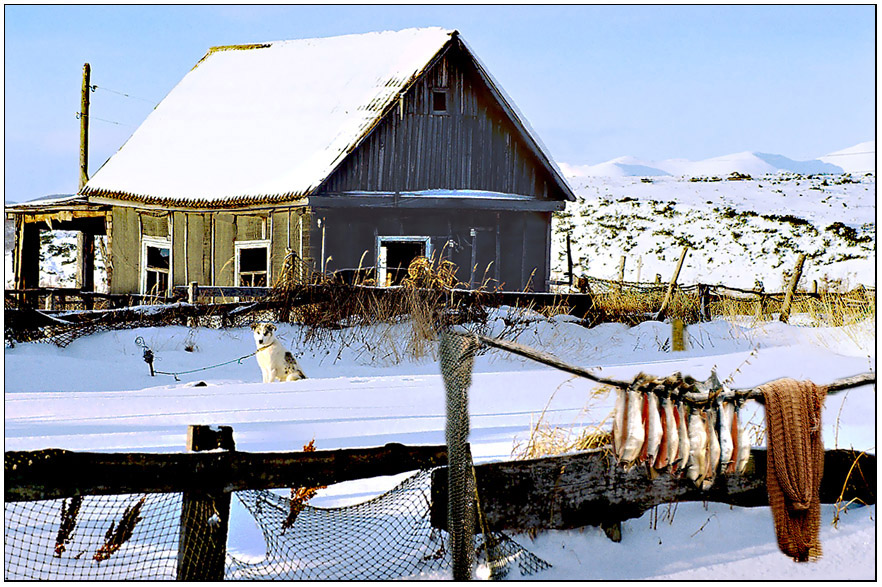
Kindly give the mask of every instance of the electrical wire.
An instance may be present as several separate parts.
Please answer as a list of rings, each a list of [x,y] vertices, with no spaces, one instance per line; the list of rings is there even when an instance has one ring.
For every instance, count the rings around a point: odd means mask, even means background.
[[[155,105],[157,103],[155,100],[151,100],[135,96],[119,91],[108,88],[103,87],[96,85],[91,85],[90,88],[93,93],[98,89],[99,89],[119,95],[125,97],[150,103]]]

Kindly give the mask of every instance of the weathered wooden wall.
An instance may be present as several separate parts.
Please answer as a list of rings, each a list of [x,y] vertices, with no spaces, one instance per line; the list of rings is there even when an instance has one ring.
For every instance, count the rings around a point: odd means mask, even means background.
[[[401,108],[378,125],[364,143],[352,152],[322,188],[321,193],[336,193],[348,191],[410,191],[440,188],[484,190],[533,196],[543,199],[565,199],[548,172],[498,105],[490,90],[455,44],[423,78],[405,93]],[[432,94],[435,89],[446,89],[448,106],[446,114],[434,114],[432,108]]]
[[[139,291],[141,238],[145,236],[164,238],[172,237],[172,285],[185,285],[192,281],[205,285],[234,286],[235,259],[234,261],[235,241],[270,240],[270,276],[273,281],[280,276],[288,248],[300,255],[302,242],[305,249],[309,246],[309,220],[302,222],[303,235],[300,234],[301,224],[300,215],[306,213],[302,207],[270,210],[244,210],[240,212],[205,212],[145,210],[131,207],[115,206],[112,210],[112,226],[111,254],[114,270],[110,286],[111,293],[131,293]]]
[[[111,256],[113,268],[113,273],[110,285],[110,293],[139,293],[140,249],[140,238],[139,215],[136,209],[127,207],[113,206],[111,213],[112,220],[111,247]]]
[[[435,259],[440,256],[457,264],[457,279],[468,284],[471,277],[473,239],[470,233],[474,227],[476,234],[474,241],[476,246],[474,282],[476,286],[489,279],[511,291],[523,290],[530,283],[533,291],[546,291],[550,272],[547,235],[552,214],[544,212],[425,210],[404,210],[360,208],[317,209],[312,227],[313,237],[311,255],[320,260],[322,232],[316,221],[322,218],[325,232],[325,258],[332,257],[326,268],[330,271],[363,267],[373,267],[377,264],[376,242],[377,236],[430,236]]]

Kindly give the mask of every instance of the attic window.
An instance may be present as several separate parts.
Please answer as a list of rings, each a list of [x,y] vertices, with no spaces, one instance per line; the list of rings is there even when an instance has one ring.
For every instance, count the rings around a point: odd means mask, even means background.
[[[445,114],[448,112],[447,99],[447,90],[441,89],[434,89],[432,95],[432,110],[433,114]]]

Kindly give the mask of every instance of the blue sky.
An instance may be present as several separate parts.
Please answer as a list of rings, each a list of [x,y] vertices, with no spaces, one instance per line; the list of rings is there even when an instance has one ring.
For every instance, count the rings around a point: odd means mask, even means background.
[[[211,46],[429,26],[456,27],[521,109],[558,162],[593,165],[625,154],[655,161],[670,158],[701,159],[751,150],[806,160],[875,138],[875,6],[259,6],[6,6],[4,12],[5,200],[21,201],[53,193],[74,193],[77,187],[80,88],[83,63],[92,64],[92,83],[100,87],[92,95],[90,174],[115,152],[149,113]]]

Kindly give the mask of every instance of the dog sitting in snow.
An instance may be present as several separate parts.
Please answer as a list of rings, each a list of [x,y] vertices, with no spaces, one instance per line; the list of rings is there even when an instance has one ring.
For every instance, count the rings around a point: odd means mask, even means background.
[[[276,327],[273,323],[260,322],[252,325],[256,345],[258,349],[256,355],[257,361],[262,373],[264,383],[276,381],[294,381],[307,378],[292,352],[286,351],[275,334]]]

